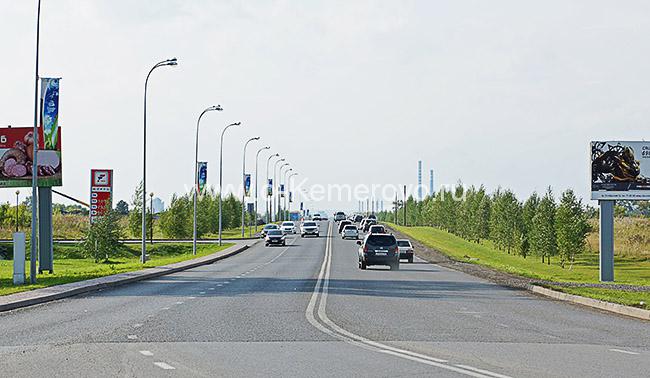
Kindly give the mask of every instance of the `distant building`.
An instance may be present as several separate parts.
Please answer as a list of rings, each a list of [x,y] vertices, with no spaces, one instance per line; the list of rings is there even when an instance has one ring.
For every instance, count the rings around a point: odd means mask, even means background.
[[[163,212],[164,212],[165,208],[164,202],[159,198],[158,197],[154,197],[152,203],[153,209],[153,213],[156,214]]]

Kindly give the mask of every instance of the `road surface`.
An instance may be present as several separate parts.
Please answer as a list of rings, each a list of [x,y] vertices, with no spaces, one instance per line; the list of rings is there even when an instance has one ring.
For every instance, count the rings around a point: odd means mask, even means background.
[[[138,283],[0,314],[0,376],[207,376],[248,377],[261,376],[386,376],[528,377],[561,376],[585,377],[648,376],[650,369],[650,324],[543,298],[492,284],[465,274],[415,260],[413,264],[403,263],[399,272],[378,266],[363,272],[357,268],[355,241],[341,240],[329,222],[321,222],[321,238],[289,237],[287,247],[266,247],[261,243],[238,255],[210,265]]]

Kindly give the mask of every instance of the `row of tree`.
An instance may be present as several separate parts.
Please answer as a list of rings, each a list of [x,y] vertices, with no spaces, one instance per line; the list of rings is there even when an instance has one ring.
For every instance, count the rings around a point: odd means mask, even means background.
[[[445,189],[418,202],[411,195],[406,202],[406,214],[404,204],[399,204],[393,212],[386,211],[377,215],[380,220],[402,223],[406,220],[406,225],[432,226],[445,230],[467,240],[479,243],[483,240],[491,240],[497,249],[516,254],[525,258],[531,254],[540,257],[542,262],[550,263],[552,257],[558,257],[562,266],[574,260],[575,255],[585,250],[586,236],[590,230],[588,220],[591,210],[586,208],[571,189],[563,192],[557,202],[550,187],[543,196],[534,193],[524,201],[520,201],[512,191],[500,189],[489,195],[483,186],[466,188],[459,184],[453,189]]]

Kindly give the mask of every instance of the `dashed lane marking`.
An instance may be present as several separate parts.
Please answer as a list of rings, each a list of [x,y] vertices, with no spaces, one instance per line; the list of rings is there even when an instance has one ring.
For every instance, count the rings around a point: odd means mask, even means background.
[[[153,353],[147,350],[142,350],[138,352],[145,356],[153,356]]]
[[[154,362],[154,366],[155,365],[160,368],[166,370],[175,370],[175,367],[172,366],[164,362]]]
[[[632,355],[639,355],[640,353],[625,350],[617,349],[609,349],[609,351],[620,353]]]

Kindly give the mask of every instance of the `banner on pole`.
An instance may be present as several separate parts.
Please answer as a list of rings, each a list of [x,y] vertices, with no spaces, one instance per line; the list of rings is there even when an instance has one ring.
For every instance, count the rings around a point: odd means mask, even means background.
[[[245,195],[246,197],[250,196],[251,179],[251,175],[249,174],[245,174],[244,179],[244,189]]]
[[[198,193],[202,194],[204,192],[207,182],[207,162],[198,162],[197,169],[198,174],[197,175],[197,189]]]
[[[58,121],[59,105],[59,78],[41,78],[41,96],[40,103],[41,107],[40,120],[40,129],[39,136],[43,142],[43,149],[48,150],[56,150],[58,143],[58,131],[59,125]]]
[[[280,197],[284,197],[285,196],[284,189],[284,184],[280,184],[279,189]]]
[[[302,201],[300,204],[300,210],[303,211],[304,209],[304,204]]]
[[[289,202],[292,203],[293,201],[292,197],[292,193],[293,192],[289,191],[289,195],[288,199],[289,197]]]
[[[268,179],[267,194],[267,196],[272,196],[273,194],[273,179]]]

